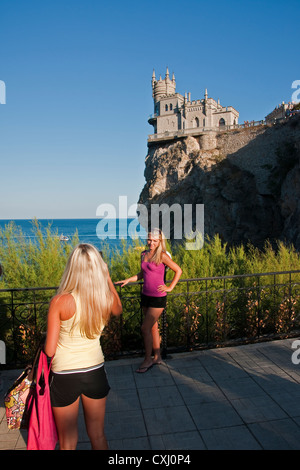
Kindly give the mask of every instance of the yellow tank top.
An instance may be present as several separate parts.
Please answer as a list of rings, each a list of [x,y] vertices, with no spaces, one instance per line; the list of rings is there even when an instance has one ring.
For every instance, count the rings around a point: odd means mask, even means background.
[[[59,337],[56,351],[52,361],[51,367],[54,372],[71,371],[69,370],[85,369],[100,364],[104,362],[104,358],[100,342],[100,335],[91,340],[81,334],[79,324],[81,308],[80,303],[74,294],[72,294],[76,305],[76,310],[74,315],[69,319],[61,322]]]

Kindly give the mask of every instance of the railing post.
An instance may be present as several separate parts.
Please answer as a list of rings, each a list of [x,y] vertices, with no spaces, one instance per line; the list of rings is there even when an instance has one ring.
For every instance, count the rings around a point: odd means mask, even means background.
[[[260,327],[261,313],[261,301],[260,282],[260,276],[258,276],[257,279],[257,293],[258,297],[257,302],[257,337],[261,336],[260,335],[260,333],[261,325]]]
[[[123,311],[119,317],[119,322],[120,334],[121,352],[123,349]],[[122,289],[120,285],[118,289],[119,290],[118,294],[120,298],[121,304],[122,302]]]
[[[276,315],[275,311],[276,307],[276,292],[277,294],[276,287],[276,273],[274,273],[273,278],[273,301],[272,312],[273,324],[273,328],[275,331],[276,321]]]
[[[289,274],[289,331],[290,331],[292,323],[292,287],[291,280],[292,282],[291,275],[291,271]]]
[[[226,322],[226,304],[225,306],[226,298],[226,278],[224,278],[223,291],[223,341],[225,342],[227,339]]]
[[[210,343],[209,342],[209,332],[208,315],[208,286],[207,279],[205,279],[205,293],[206,297],[205,302],[205,307],[206,325],[206,344]]]
[[[161,317],[162,329],[162,336],[161,353],[162,359],[166,359],[167,357],[167,315],[166,308],[165,308],[162,313]]]
[[[36,296],[36,292],[34,289],[33,293],[34,305],[34,320],[35,334],[37,331],[37,313]]]
[[[13,299],[14,294],[14,290],[12,288],[11,293],[11,306],[12,324],[13,330],[12,334],[13,338],[13,354],[14,362],[16,365],[17,361],[17,346],[16,348],[17,342],[17,332],[15,326],[15,316],[14,297]]]
[[[189,292],[189,280],[187,280],[186,283],[186,327],[186,333],[187,337],[186,344],[187,350],[190,350],[191,344],[191,331],[190,312]]]

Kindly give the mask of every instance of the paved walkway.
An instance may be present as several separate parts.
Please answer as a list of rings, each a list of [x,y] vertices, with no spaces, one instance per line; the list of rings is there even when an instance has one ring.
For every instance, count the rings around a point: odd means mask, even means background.
[[[145,374],[136,374],[135,370],[141,359],[130,359],[107,362],[106,368],[111,388],[108,399],[106,417],[106,433],[110,450],[161,450],[242,449],[246,450],[263,449],[300,449],[300,365],[292,363],[292,354],[300,358],[300,341],[299,345],[299,356],[292,348],[293,338],[279,341],[172,355],[163,365],[155,366]],[[14,378],[18,375],[18,371],[0,371],[0,449],[26,449],[26,431],[8,431],[3,404],[3,393]],[[79,419],[79,436],[78,449],[90,449],[85,429],[82,410]]]

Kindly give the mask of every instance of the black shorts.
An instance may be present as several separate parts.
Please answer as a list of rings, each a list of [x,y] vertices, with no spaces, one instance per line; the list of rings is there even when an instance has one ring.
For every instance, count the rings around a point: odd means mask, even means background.
[[[144,307],[163,308],[167,307],[166,306],[166,302],[167,296],[158,297],[148,296],[142,293],[141,296],[141,306]]]
[[[99,399],[106,397],[110,389],[108,382],[104,365],[92,370],[84,372],[60,373],[51,372],[50,385],[50,389],[51,405],[55,407],[62,407],[67,406],[75,402],[80,395],[82,394],[90,398]]]

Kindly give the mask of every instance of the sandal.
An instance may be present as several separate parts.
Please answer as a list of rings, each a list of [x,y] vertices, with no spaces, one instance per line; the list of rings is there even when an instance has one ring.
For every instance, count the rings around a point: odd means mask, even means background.
[[[145,373],[154,366],[153,365],[152,363],[150,366],[139,367],[136,371],[138,373]]]

